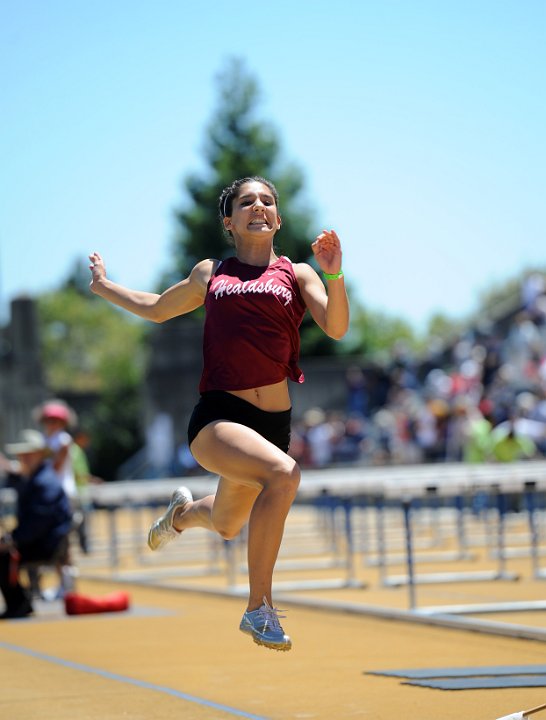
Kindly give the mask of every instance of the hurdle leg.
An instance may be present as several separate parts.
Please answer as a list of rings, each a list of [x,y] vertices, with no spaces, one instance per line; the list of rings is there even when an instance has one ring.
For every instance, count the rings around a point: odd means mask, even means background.
[[[410,610],[415,610],[416,606],[415,578],[414,573],[413,543],[412,540],[411,515],[411,500],[407,498],[402,501],[402,505],[404,517],[405,536],[406,544],[407,576],[409,607]]]
[[[530,534],[530,548],[533,577],[535,579],[546,579],[546,573],[540,568],[539,559],[539,537],[536,519],[536,483],[533,481],[527,481],[525,484],[525,501],[528,513],[528,518]]]
[[[501,492],[499,487],[495,485],[494,490],[497,508],[497,535],[496,539],[498,560],[497,579],[512,580],[517,580],[519,575],[507,572],[506,565],[505,522],[507,510],[507,499],[505,494]]]
[[[132,530],[132,534],[133,550],[136,563],[142,564],[142,541],[143,533],[141,520],[142,518],[142,506],[135,502],[130,505],[131,512]]]
[[[456,531],[459,550],[459,557],[462,559],[467,556],[467,548],[466,531],[464,519],[464,499],[462,495],[457,495],[454,500],[454,503],[456,511]]]
[[[379,494],[376,498],[376,549],[378,561],[377,563],[379,574],[379,581],[382,586],[387,585],[386,552],[385,529],[385,506],[384,497]]]
[[[431,547],[440,547],[443,539],[442,534],[442,527],[438,510],[440,506],[438,494],[438,488],[434,484],[426,487],[426,504],[428,507],[429,529],[431,537]]]
[[[342,502],[344,512],[346,547],[346,587],[364,587],[364,584],[360,582],[356,579],[355,570],[354,543],[352,523],[352,511],[354,507],[352,500],[346,497]]]
[[[113,568],[119,568],[119,549],[117,527],[117,519],[116,515],[117,511],[113,505],[106,508],[108,514],[109,536],[109,548],[110,566]]]

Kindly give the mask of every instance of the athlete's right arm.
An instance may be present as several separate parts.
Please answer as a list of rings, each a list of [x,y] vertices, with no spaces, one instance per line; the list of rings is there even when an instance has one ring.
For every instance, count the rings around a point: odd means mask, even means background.
[[[173,317],[190,312],[204,303],[206,292],[207,284],[210,279],[215,262],[211,260],[204,260],[196,264],[188,277],[160,294],[133,290],[113,282],[107,278],[105,264],[99,253],[94,252],[89,255],[92,276],[90,287],[92,292],[136,315],[148,320],[159,323],[163,322]]]

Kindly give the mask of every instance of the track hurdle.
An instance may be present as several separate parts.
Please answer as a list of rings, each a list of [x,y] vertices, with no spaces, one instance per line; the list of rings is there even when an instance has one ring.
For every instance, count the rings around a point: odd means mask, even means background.
[[[319,509],[329,526],[332,555],[327,560],[329,567],[340,567],[339,576],[327,582],[329,587],[351,587],[364,585],[357,582],[355,560],[359,549],[355,547],[355,519],[359,508],[367,503],[365,518],[376,519],[377,561],[382,585],[400,585],[400,578],[387,576],[387,566],[393,562],[392,546],[400,547],[402,560],[407,565],[407,532],[411,533],[414,591],[423,582],[444,582],[464,579],[473,580],[513,579],[513,574],[507,572],[505,565],[508,554],[503,510],[500,524],[497,496],[491,509],[490,540],[500,557],[497,569],[486,575],[442,573],[432,573],[429,577],[414,570],[426,558],[430,537],[419,535],[420,527],[433,529],[433,543],[439,543],[448,531],[450,543],[457,538],[458,550],[452,557],[459,559],[468,546],[465,524],[467,498],[480,491],[492,496],[491,487],[496,484],[505,492],[521,492],[523,479],[537,483],[537,491],[545,488],[546,462],[528,461],[509,465],[466,466],[460,462],[426,466],[352,467],[303,472],[297,502],[318,507],[322,501],[326,506]],[[199,476],[185,478],[171,478],[149,482],[109,483],[93,487],[91,491],[97,504],[127,509],[132,506],[151,507],[152,502],[166,502],[176,486],[186,484],[196,497],[215,491],[216,477]],[[171,553],[168,547],[159,559],[147,553],[134,554],[138,562],[154,566],[149,571],[174,575],[211,574],[226,573],[229,586],[237,582],[226,572],[226,550],[216,544],[214,550],[216,562],[197,568],[192,558],[187,561],[183,553]],[[303,543],[289,546],[290,557],[279,555],[278,571],[323,569],[323,558],[311,556],[314,551],[311,545],[305,549],[306,534]],[[396,524],[395,534],[385,528],[385,509],[399,508],[404,513],[400,500],[409,496],[408,523]],[[109,547],[112,566],[120,563],[121,543],[115,517],[109,519],[110,533]],[[537,525],[539,515],[535,499],[529,515],[533,522],[534,568],[542,579],[542,571],[538,564],[540,538]],[[441,500],[448,503],[440,523],[434,526],[438,518],[416,513],[427,503],[440,513]],[[441,551],[430,554],[430,562],[448,560]],[[306,582],[286,582],[287,589],[304,589]],[[177,568],[166,568],[169,558],[175,557]],[[138,530],[135,523],[132,535],[136,546]],[[370,560],[362,550],[363,561]],[[416,524],[423,519],[429,524]],[[317,586],[311,579],[308,586]]]
[[[537,507],[536,498],[536,481],[526,481],[524,484],[524,497],[528,515],[528,520],[530,536],[530,550],[533,578],[542,580],[546,578],[546,569],[540,568],[539,555],[539,534],[537,525],[536,512]]]
[[[299,500],[300,504],[309,505],[327,513],[332,527],[332,532],[336,535],[336,525],[337,517],[341,512],[342,518],[342,537],[343,551],[339,546],[339,538],[335,537],[332,541],[333,559],[327,562],[329,567],[338,567],[345,570],[345,574],[338,578],[317,580],[275,581],[275,588],[281,590],[330,589],[343,588],[366,588],[366,583],[358,579],[356,575],[355,549],[353,519],[353,512],[355,508],[355,502],[352,498],[323,491],[317,496]],[[316,564],[311,565],[304,560],[296,566],[292,565],[292,569],[303,569],[317,567]],[[281,556],[276,565],[278,570],[287,569]]]
[[[383,584],[390,587],[408,586],[408,600],[410,609],[416,609],[416,585],[423,584],[446,583],[480,581],[516,581],[519,576],[515,573],[506,570],[504,552],[504,520],[506,512],[506,499],[503,493],[496,492],[496,504],[498,513],[497,530],[498,568],[490,571],[461,571],[434,573],[416,573],[413,540],[412,514],[415,497],[407,495],[402,499],[402,506],[406,539],[406,574],[402,575],[383,577]]]

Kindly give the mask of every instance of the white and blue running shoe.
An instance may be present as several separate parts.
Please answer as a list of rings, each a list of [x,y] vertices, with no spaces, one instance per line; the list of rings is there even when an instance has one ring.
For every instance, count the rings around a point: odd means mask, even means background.
[[[262,607],[252,611],[246,611],[244,614],[240,624],[240,630],[252,636],[255,643],[271,649],[282,651],[287,651],[291,649],[292,645],[290,637],[285,634],[278,619],[284,615],[279,615],[279,610],[270,606],[264,596]]]

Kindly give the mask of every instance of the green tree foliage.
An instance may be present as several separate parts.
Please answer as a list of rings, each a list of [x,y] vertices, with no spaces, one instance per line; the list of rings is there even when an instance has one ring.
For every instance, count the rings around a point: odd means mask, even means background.
[[[463,332],[469,321],[453,319],[443,313],[438,312],[430,317],[428,324],[428,338],[435,338],[440,341],[447,344],[456,340],[459,335]]]
[[[482,289],[479,295],[476,310],[467,317],[451,318],[441,313],[437,313],[430,318],[428,325],[428,336],[437,338],[448,344],[454,342],[460,334],[470,327],[483,330],[492,327],[497,323],[511,317],[520,310],[523,304],[522,289],[526,280],[530,275],[537,274],[546,276],[546,268],[528,268],[514,276],[492,284]]]
[[[129,320],[127,316],[110,305],[93,297],[85,297],[73,288],[65,286],[58,290],[39,296],[38,306],[41,329],[42,355],[45,367],[48,387],[56,393],[62,390],[73,392],[101,392],[114,384],[123,376],[131,383],[139,382],[143,373],[139,359],[143,328],[142,324]]]
[[[392,317],[380,312],[367,310],[361,307],[357,307],[353,310],[352,331],[354,347],[365,360],[378,361],[387,360],[390,350],[397,342],[404,341],[411,348],[415,349],[417,345],[415,334],[410,324],[403,319]]]
[[[142,447],[144,440],[141,428],[142,409],[141,382],[135,383],[131,377],[119,372],[117,383],[107,386],[100,395],[91,417],[86,420],[86,428],[91,438],[90,457],[93,473],[107,480],[116,479],[118,468]]]
[[[142,445],[142,436],[139,423],[141,415],[141,386],[143,375],[143,343],[144,325],[127,314],[91,294],[88,290],[88,277],[77,267],[60,289],[38,297],[42,357],[48,390],[57,397],[94,396],[98,398],[91,416],[79,418],[90,433],[94,473],[111,480],[118,466]]]

